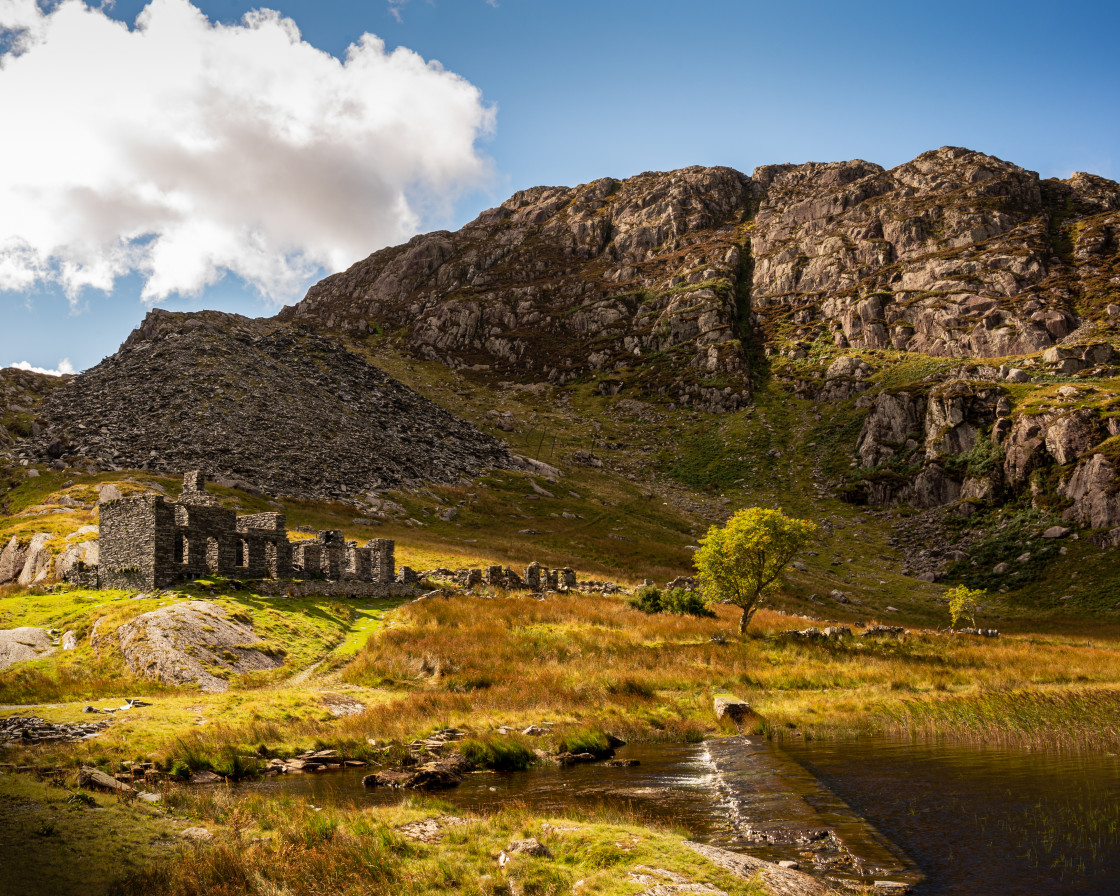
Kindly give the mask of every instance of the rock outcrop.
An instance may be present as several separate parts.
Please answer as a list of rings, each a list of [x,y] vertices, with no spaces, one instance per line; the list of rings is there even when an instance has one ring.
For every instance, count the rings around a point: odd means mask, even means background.
[[[667,173],[647,173],[621,181],[607,177],[579,187],[539,187],[518,193],[458,231],[422,234],[405,245],[385,249],[312,287],[304,301],[280,314],[281,321],[297,321],[359,341],[401,331],[407,348],[419,356],[458,366],[484,366],[512,375],[563,384],[590,371],[611,372],[649,364],[651,357],[672,369],[659,378],[656,387],[676,400],[716,410],[734,410],[745,402],[748,378],[741,340],[746,324],[745,289],[750,278],[742,226],[758,198],[750,178],[731,169],[694,167]],[[715,375],[727,380],[722,387],[701,383]]]
[[[247,618],[230,617],[222,607],[205,601],[192,600],[150,611],[119,627],[117,634],[121,650],[131,673],[173,685],[195,684],[208,693],[228,690],[229,681],[215,674],[218,670],[227,675],[274,669],[283,663],[282,653],[268,648],[257,638]]]
[[[173,473],[202,467],[229,481],[247,483],[272,495],[354,501],[373,490],[422,481],[454,482],[487,468],[513,465],[506,447],[333,342],[300,329],[215,312],[176,314],[153,310],[117,353],[54,391],[42,406],[43,432],[19,445],[19,455],[36,461],[106,468],[140,468]]]
[[[397,332],[406,348],[422,357],[562,383],[587,372],[624,370],[667,360],[678,362],[672,371],[648,377],[645,388],[712,411],[735,409],[749,383],[744,339],[790,340],[780,351],[798,359],[821,337],[843,347],[904,350],[944,356],[996,357],[1039,352],[1067,339],[1084,321],[1083,311],[1103,318],[1120,261],[1115,235],[1120,225],[1120,185],[1081,173],[1065,181],[1047,180],[1003,160],[964,149],[944,146],[888,171],[865,161],[760,167],[750,177],[727,168],[694,168],[598,181],[575,188],[538,188],[520,192],[455,233],[437,232],[379,252],[314,286],[302,302],[279,315],[358,342]],[[1062,345],[1057,360],[1081,369],[1116,358],[1107,344]],[[696,375],[723,376],[730,386],[706,393]]]
[[[35,659],[53,651],[53,641],[49,634],[42,629],[33,627],[21,627],[16,629],[0,630],[0,669],[21,661]]]

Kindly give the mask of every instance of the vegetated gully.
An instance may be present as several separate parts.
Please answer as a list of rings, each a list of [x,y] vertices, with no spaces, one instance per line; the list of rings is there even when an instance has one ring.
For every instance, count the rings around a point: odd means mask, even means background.
[[[621,749],[617,756],[640,761],[633,767],[549,766],[522,772],[472,774],[458,787],[439,796],[462,808],[483,811],[516,804],[544,813],[595,806],[622,806],[647,820],[683,827],[697,840],[776,861],[793,859],[804,869],[840,882],[905,881],[921,896],[948,894],[1115,894],[1120,880],[1120,757],[1110,753],[1073,754],[953,744],[929,744],[876,739],[773,744],[755,738],[729,737],[692,744],[633,745]],[[362,788],[360,770],[335,774],[283,776],[248,786],[257,790],[301,796],[315,804],[379,805],[404,800],[402,791]]]

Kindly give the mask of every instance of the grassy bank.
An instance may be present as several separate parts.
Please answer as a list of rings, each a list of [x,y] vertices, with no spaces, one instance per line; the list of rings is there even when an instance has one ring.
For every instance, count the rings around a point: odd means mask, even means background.
[[[22,848],[6,850],[0,895],[45,896],[62,892],[111,893],[115,896],[218,896],[244,894],[300,896],[327,893],[366,894],[538,894],[584,893],[617,896],[642,892],[652,883],[689,882],[701,893],[714,886],[733,896],[764,896],[769,892],[759,881],[742,880],[687,849],[682,831],[650,826],[622,811],[600,810],[547,818],[514,807],[489,815],[468,814],[433,799],[409,798],[399,806],[368,809],[311,806],[307,801],[217,789],[164,788],[162,802],[155,805],[76,791],[62,783],[39,781],[22,774],[0,777],[0,842]],[[507,864],[498,861],[513,841],[536,838],[549,852],[538,857],[510,850]],[[196,841],[182,836],[187,828],[203,827],[211,839]]]

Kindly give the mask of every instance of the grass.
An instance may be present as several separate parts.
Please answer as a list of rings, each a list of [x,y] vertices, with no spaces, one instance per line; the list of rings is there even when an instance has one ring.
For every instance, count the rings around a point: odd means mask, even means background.
[[[604,896],[635,894],[640,890],[628,873],[641,865],[667,869],[698,883],[718,887],[735,896],[763,896],[767,891],[759,884],[738,879],[688,850],[680,833],[642,825],[618,812],[583,813],[575,817],[544,818],[513,808],[488,816],[456,813],[458,823],[447,823],[448,807],[436,801],[411,798],[398,807],[368,810],[325,807],[317,811],[304,802],[216,794],[201,798],[181,797],[181,805],[209,825],[224,825],[221,840],[211,849],[184,852],[170,861],[129,875],[113,891],[121,896],[158,892],[176,896],[232,893],[265,894],[284,893],[293,896],[331,892],[354,894],[433,894],[451,891],[469,894],[568,894],[580,880],[579,891]],[[546,857],[515,856],[504,868],[496,862],[499,854],[512,840],[536,837],[551,853]],[[439,842],[429,843],[411,839],[404,832],[421,821],[432,823],[439,829]]]
[[[0,893],[4,896],[51,896],[58,893],[106,893],[115,879],[173,855],[184,822],[142,801],[123,800],[114,796],[82,792],[82,797],[64,781],[36,780],[28,775],[0,774],[0,842],[4,849],[3,870],[0,874]]]

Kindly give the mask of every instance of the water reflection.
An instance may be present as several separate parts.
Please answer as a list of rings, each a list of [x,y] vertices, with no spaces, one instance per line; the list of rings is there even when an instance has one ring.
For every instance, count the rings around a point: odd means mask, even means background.
[[[926,896],[988,894],[1040,894],[1090,896],[1120,894],[1120,758],[1110,754],[1064,755],[1056,753],[943,744],[915,744],[871,739],[852,742],[813,742],[786,745],[781,749],[872,822],[921,866],[928,879],[915,891]]]

